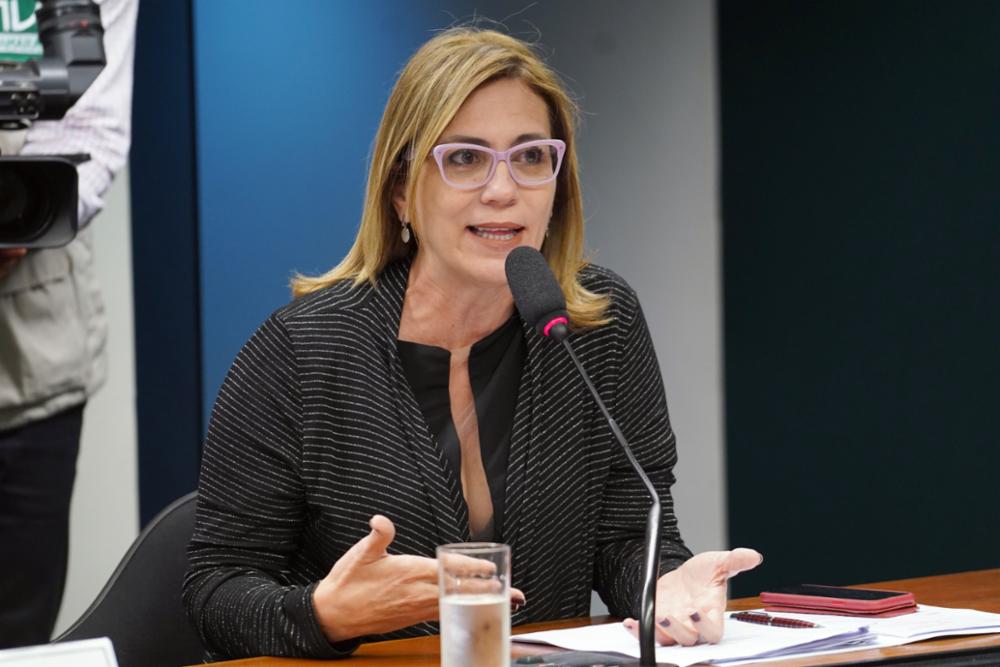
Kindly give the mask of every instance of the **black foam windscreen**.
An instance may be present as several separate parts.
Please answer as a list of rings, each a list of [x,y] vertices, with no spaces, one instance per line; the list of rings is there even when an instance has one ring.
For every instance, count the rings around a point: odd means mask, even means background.
[[[536,328],[544,335],[548,335],[548,327],[559,318],[567,318],[565,297],[556,279],[543,255],[532,247],[520,246],[511,251],[506,258],[505,267],[507,279],[518,311],[523,320]]]

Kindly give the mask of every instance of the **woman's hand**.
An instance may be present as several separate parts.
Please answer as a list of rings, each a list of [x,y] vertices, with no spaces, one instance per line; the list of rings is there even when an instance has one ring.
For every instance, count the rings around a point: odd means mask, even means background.
[[[679,644],[689,646],[701,642],[714,644],[722,638],[728,579],[741,572],[752,569],[762,562],[763,556],[754,549],[739,548],[729,551],[714,551],[697,554],[676,569],[660,577],[657,583],[655,614],[656,641],[662,645]],[[639,624],[635,619],[625,619],[624,626],[637,636]]]
[[[313,602],[319,622],[329,640],[335,642],[366,635],[383,633],[438,618],[438,584],[437,561],[431,558],[409,555],[388,555],[387,548],[395,537],[395,528],[387,517],[376,515],[369,521],[372,532],[352,546],[333,566],[329,574],[322,580],[314,591]],[[470,558],[470,568],[483,567],[488,575],[493,569],[493,563]],[[511,588],[512,604],[524,604],[524,596],[519,590]]]

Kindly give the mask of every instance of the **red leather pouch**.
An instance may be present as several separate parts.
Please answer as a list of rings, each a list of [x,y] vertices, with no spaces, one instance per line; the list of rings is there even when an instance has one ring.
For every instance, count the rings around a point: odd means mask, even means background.
[[[760,598],[767,611],[874,617],[883,617],[894,616],[913,612],[917,610],[914,596],[907,592],[859,588],[849,588],[806,584],[761,593]]]

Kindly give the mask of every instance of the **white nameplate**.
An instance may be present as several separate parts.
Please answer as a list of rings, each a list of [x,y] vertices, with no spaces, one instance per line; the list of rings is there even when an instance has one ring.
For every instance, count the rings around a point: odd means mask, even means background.
[[[0,651],[0,667],[118,667],[111,640],[106,638],[92,639],[22,648],[9,649]]]

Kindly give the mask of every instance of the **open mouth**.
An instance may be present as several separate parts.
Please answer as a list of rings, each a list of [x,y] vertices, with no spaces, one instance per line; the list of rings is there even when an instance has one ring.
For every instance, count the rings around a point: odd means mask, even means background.
[[[503,241],[509,241],[516,237],[523,229],[522,227],[503,227],[481,226],[469,226],[468,229],[477,236],[488,240]]]

